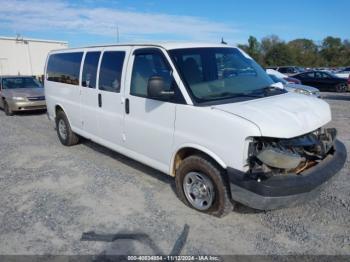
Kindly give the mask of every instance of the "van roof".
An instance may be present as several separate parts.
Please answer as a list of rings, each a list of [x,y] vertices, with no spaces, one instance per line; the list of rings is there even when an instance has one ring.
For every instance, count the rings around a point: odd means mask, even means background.
[[[53,52],[61,50],[63,51],[72,50],[76,50],[88,48],[110,47],[117,46],[133,46],[160,47],[169,50],[185,48],[189,48],[208,47],[234,47],[236,46],[225,45],[227,44],[213,43],[209,43],[187,42],[156,42],[158,43],[150,42],[146,42],[144,43],[123,43],[103,45],[99,45],[82,47],[63,49],[53,50]]]

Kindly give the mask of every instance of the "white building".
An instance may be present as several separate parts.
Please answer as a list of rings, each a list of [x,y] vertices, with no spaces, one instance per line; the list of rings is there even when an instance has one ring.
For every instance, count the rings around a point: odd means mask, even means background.
[[[44,72],[44,68],[48,52],[52,50],[66,48],[68,47],[68,43],[61,41],[55,41],[35,39],[31,39],[19,37],[0,37],[0,75],[26,75],[41,76]]]

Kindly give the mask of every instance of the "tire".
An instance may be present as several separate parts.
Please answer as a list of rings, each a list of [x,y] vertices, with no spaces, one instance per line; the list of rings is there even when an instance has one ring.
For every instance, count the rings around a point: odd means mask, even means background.
[[[6,100],[3,101],[4,107],[4,111],[7,116],[13,116],[13,112],[6,101]]]
[[[337,93],[339,93],[346,92],[348,87],[347,84],[341,84],[343,83],[336,85],[336,88],[335,89]]]
[[[194,155],[184,159],[176,171],[175,181],[177,194],[180,200],[190,207],[198,211],[218,217],[222,217],[232,212],[234,205],[231,200],[231,196],[225,174],[214,162],[205,156],[198,155]],[[198,181],[207,185],[207,189],[211,193],[207,194],[203,197],[194,197],[198,192],[196,186]],[[200,203],[200,205],[196,205],[195,203]],[[207,197],[209,194],[211,197]]]
[[[59,111],[56,116],[56,129],[58,137],[61,143],[66,146],[71,146],[75,145],[79,143],[79,137],[72,131],[68,120],[66,115],[63,111]]]

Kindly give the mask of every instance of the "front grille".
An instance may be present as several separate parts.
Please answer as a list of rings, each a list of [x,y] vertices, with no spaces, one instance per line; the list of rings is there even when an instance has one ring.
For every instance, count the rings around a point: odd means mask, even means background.
[[[45,100],[45,96],[39,96],[35,97],[27,97],[29,101],[41,101]]]

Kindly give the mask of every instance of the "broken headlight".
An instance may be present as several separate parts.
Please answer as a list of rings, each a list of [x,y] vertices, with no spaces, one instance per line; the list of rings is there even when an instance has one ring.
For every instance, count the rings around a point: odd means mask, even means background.
[[[264,137],[254,138],[249,147],[249,158],[248,160],[251,172],[270,173],[295,173],[299,174],[310,167],[315,165],[324,159],[332,148],[336,135],[336,129],[318,129],[317,131],[301,136],[289,139],[281,139]]]

